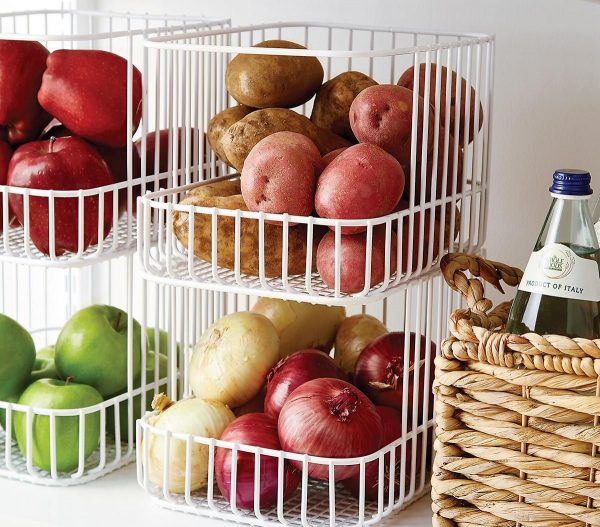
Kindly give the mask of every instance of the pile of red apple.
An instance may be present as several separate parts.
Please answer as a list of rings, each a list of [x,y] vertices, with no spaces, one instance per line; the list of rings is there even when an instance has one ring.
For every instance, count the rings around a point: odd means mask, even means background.
[[[0,185],[47,191],[74,191],[97,189],[81,200],[73,195],[50,198],[48,194],[29,196],[27,204],[23,194],[7,190],[9,210],[4,212],[0,198],[0,233],[6,224],[27,226],[32,243],[45,255],[82,251],[109,235],[113,222],[127,209],[127,189],[123,184],[118,191],[113,185],[128,180],[127,151],[132,138],[128,131],[127,98],[127,60],[113,53],[97,50],[58,50],[51,53],[40,43],[32,41],[0,40]],[[142,84],[140,71],[132,65],[131,104],[132,135],[138,129],[142,110]],[[137,141],[132,148],[132,181],[140,176],[140,145]],[[81,204],[83,219],[79,221]],[[139,186],[132,196],[139,195]]]

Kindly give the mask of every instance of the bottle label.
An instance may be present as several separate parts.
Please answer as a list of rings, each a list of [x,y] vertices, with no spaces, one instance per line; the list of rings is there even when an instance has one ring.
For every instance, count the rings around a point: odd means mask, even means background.
[[[590,301],[600,301],[600,276],[597,261],[580,257],[570,248],[562,244],[552,243],[532,253],[519,286],[519,290],[551,296]]]

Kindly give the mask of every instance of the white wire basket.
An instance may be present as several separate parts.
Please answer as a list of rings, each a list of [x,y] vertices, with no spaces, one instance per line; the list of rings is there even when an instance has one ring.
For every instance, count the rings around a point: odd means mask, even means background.
[[[118,307],[128,314],[127,373],[127,388],[118,394],[90,407],[65,410],[51,410],[19,404],[14,401],[0,401],[0,416],[6,425],[0,427],[0,476],[46,485],[65,486],[87,482],[133,461],[135,452],[135,418],[146,410],[148,401],[156,389],[165,389],[167,379],[159,375],[159,368],[154,368],[154,379],[144,378],[144,382],[134,382],[132,320],[141,309],[134,307],[133,252],[135,248],[135,197],[145,188],[158,188],[157,180],[139,178],[132,113],[128,112],[127,132],[131,138],[121,155],[125,177],[121,182],[92,189],[76,191],[58,191],[0,186],[0,225],[7,227],[0,231],[0,313],[13,318],[32,334],[37,349],[54,344],[63,325],[78,310],[94,304],[106,304]],[[42,10],[0,13],[0,39],[38,41],[52,51],[59,49],[96,50],[112,51],[127,60],[127,97],[131,101],[133,67],[141,67],[143,37],[147,35],[175,34],[184,31],[229,26],[229,20],[198,17],[141,15],[77,10]],[[54,214],[67,210],[76,239],[77,248],[61,253]],[[58,456],[61,440],[59,431],[67,422],[79,440],[69,448],[77,463],[62,471]],[[36,248],[30,236],[33,223],[44,221],[47,234],[45,253]],[[17,197],[23,200],[24,224],[14,226],[9,215],[9,201]],[[86,225],[95,221],[98,225],[100,243],[89,243],[81,235]],[[98,438],[91,448],[84,441],[86,427],[97,426]],[[140,367],[145,369],[149,355],[147,341],[142,338]],[[107,236],[103,239],[101,218],[106,210],[105,205],[114,207],[106,225]],[[43,470],[35,457],[39,449],[45,449],[50,460]],[[17,442],[12,424],[17,420],[24,422],[21,441]],[[88,217],[89,199],[99,202],[97,217]],[[162,328],[164,311],[152,320],[156,336]],[[155,338],[154,347],[160,353],[160,338]],[[45,217],[38,207],[42,202],[47,209]],[[46,432],[39,435],[34,431],[46,426]]]
[[[174,433],[153,426],[151,420],[154,413],[149,413],[137,423],[137,470],[139,483],[162,507],[194,514],[255,525],[347,526],[375,524],[384,517],[403,508],[428,492],[435,423],[433,417],[434,397],[430,388],[433,380],[433,361],[446,332],[446,317],[461,299],[444,288],[441,276],[436,272],[416,279],[398,289],[398,294],[380,301],[347,309],[347,315],[367,313],[380,319],[390,331],[414,332],[425,339],[415,338],[415,369],[404,369],[403,384],[412,387],[412,394],[404,394],[413,402],[402,409],[402,434],[400,438],[370,455],[359,458],[324,458],[256,447],[187,434]],[[160,294],[170,298],[172,323],[166,322],[180,342],[193,342],[211,322],[229,313],[252,308],[254,297],[172,286],[160,281],[144,281],[147,293],[152,296]],[[259,496],[261,458],[275,459],[278,464],[277,503],[264,508],[255,497],[253,507],[242,507],[222,496],[214,479],[216,474],[215,455],[219,448],[231,450],[233,457],[230,496],[236,496],[237,476],[236,461],[242,453],[249,453],[254,459],[254,497]],[[178,484],[186,490],[179,493],[168,490],[172,468],[165,462],[162,471],[151,476],[149,442],[159,436],[164,438],[162,459],[169,459],[170,449],[176,448],[187,453],[178,466],[185,467]],[[208,482],[205,488],[192,492],[194,448],[199,443],[208,448]],[[301,466],[300,482],[295,494],[283,500],[284,463],[295,459]],[[379,477],[375,497],[365,491],[365,467],[375,463],[382,476],[390,461],[389,484],[383,486],[384,477]],[[352,493],[334,479],[336,471],[351,466],[360,474],[357,486]],[[171,382],[169,396],[174,400],[192,396],[186,372],[178,378],[179,384]],[[308,469],[313,463],[327,468],[329,479],[321,482],[308,477]],[[184,365],[189,363],[192,346],[185,346]],[[252,462],[245,459],[245,467],[252,466]]]
[[[157,277],[171,284],[337,305],[353,305],[381,299],[410,281],[432,270],[446,250],[477,251],[484,245],[486,233],[493,81],[494,39],[489,35],[299,22],[271,24],[203,31],[193,34],[149,37],[145,43],[145,64],[154,64],[145,70],[155,107],[144,106],[145,125],[163,116],[172,132],[169,153],[171,159],[186,158],[182,169],[168,172],[171,189],[148,193],[139,200],[138,249],[145,277]],[[382,217],[359,219],[331,219],[222,208],[183,201],[191,190],[202,193],[201,186],[237,177],[235,170],[220,161],[203,134],[213,116],[236,103],[226,92],[224,77],[228,63],[239,53],[318,57],[324,69],[324,81],[349,70],[361,71],[380,83],[396,83],[403,72],[412,66],[424,75],[414,77],[412,128],[410,162],[405,166],[406,188],[399,210]],[[344,252],[350,250],[361,255],[358,285],[346,286]],[[343,227],[359,227],[366,232],[358,248],[344,249]],[[258,42],[270,39],[287,39],[306,46],[308,50],[296,49],[251,47]],[[318,268],[317,250],[326,231],[329,258],[323,258],[325,271]],[[461,90],[469,95],[461,113],[460,103],[442,115],[440,106],[447,108],[461,99]],[[312,100],[294,109],[301,115],[311,116]],[[424,99],[431,102],[419,110],[418,100],[421,81]],[[458,75],[445,75],[445,86],[442,82],[442,66]],[[427,172],[439,174],[429,182]],[[252,231],[251,240],[243,239]]]
[[[89,266],[69,268],[56,268],[0,262],[0,312],[18,321],[32,336],[37,350],[54,345],[63,326],[80,309],[95,305],[111,305],[128,314],[126,353],[127,357],[127,387],[119,393],[89,407],[68,409],[49,409],[19,404],[14,400],[0,401],[0,454],[0,477],[53,486],[69,486],[91,481],[133,461],[135,454],[135,420],[147,410],[154,394],[159,391],[170,391],[167,371],[177,378],[177,363],[172,367],[168,359],[158,368],[153,361],[161,354],[167,355],[165,339],[160,332],[167,326],[168,314],[164,303],[147,316],[139,295],[139,285],[134,284],[134,255],[126,255]],[[144,336],[151,327],[153,334],[141,339],[140,348],[140,380],[133,379],[133,320],[143,321],[140,331]],[[94,426],[97,441],[91,446],[84,442],[86,427]],[[69,469],[61,470],[61,456],[77,459]],[[16,419],[22,420],[21,437],[17,442],[16,429],[12,426]],[[68,427],[72,428],[68,440],[60,432]],[[61,441],[70,441],[67,447]]]
[[[0,13],[0,39],[38,41],[52,52],[58,49],[103,50],[118,54],[127,61],[127,135],[131,140],[114,154],[121,173],[114,183],[83,190],[52,190],[0,185],[0,226],[11,226],[0,230],[0,258],[4,261],[34,261],[40,265],[55,266],[83,265],[91,261],[95,262],[130,252],[135,248],[135,201],[137,196],[149,189],[159,189],[159,179],[150,177],[140,178],[140,157],[134,141],[140,134],[133,122],[132,99],[134,80],[134,69],[142,70],[142,43],[145,36],[173,35],[179,32],[194,31],[204,28],[223,28],[229,25],[228,19],[180,16],[117,13],[80,10],[41,10]],[[21,217],[16,223],[9,209],[11,203],[22,209]],[[159,143],[159,134],[155,134],[156,142]],[[67,230],[64,226],[65,222],[71,225]]]

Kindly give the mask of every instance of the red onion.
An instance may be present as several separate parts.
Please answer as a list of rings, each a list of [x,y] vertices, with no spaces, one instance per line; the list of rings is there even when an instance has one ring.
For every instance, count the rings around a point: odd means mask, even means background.
[[[372,453],[380,447],[383,434],[382,423],[375,407],[367,397],[355,387],[340,379],[322,378],[306,382],[290,395],[280,413],[278,424],[279,437],[284,451],[323,457],[340,458],[350,458],[364,456]],[[355,464],[346,466],[335,466],[335,480],[344,480],[358,473],[359,466]],[[309,476],[316,479],[328,480],[328,466],[312,463],[308,465]],[[303,462],[290,460],[291,464],[301,469]]]
[[[416,335],[410,332],[408,365],[410,369],[408,373],[408,401],[403,402],[403,387],[405,356],[405,332],[392,332],[378,338],[366,347],[361,353],[355,366],[354,379],[355,383],[375,404],[393,407],[400,411],[406,406],[409,415],[408,426],[412,426],[412,416],[415,375],[415,343]],[[434,372],[433,364],[435,357],[435,345],[431,342],[430,359],[430,374],[428,386],[424,387],[426,366],[425,356],[427,341],[422,335],[420,341],[420,351],[418,397],[419,397],[417,423],[422,424],[423,394],[428,394],[429,400],[429,417],[433,411],[433,402],[432,387]]]
[[[277,365],[269,372],[267,379],[267,388],[264,406],[265,413],[277,419],[282,408],[289,395],[297,388],[306,382],[319,378],[330,378],[346,379],[345,374],[337,367],[332,358],[318,350],[310,349],[297,352],[279,361]]]
[[[383,439],[381,449],[402,436],[402,416],[399,411],[391,407],[377,406],[376,409],[382,421],[383,427]],[[384,500],[388,498],[390,480],[394,480],[395,492],[395,497],[398,497],[400,484],[399,477],[402,449],[400,444],[395,450],[395,467],[392,472],[390,468],[390,453],[384,455]],[[365,500],[377,500],[379,491],[379,458],[366,464],[364,474]],[[408,439],[406,448],[405,479],[405,487],[407,494],[410,487],[412,456],[412,440]],[[360,472],[354,476],[342,482],[344,487],[357,498],[360,496]],[[417,441],[416,464],[415,474],[420,473],[422,450],[422,435],[419,435]]]
[[[220,439],[226,441],[275,450],[280,450],[281,446],[278,437],[276,420],[263,413],[250,413],[237,418],[227,426]],[[236,506],[245,509],[254,509],[254,501],[255,454],[238,450],[237,460]],[[262,454],[260,461],[260,508],[270,508],[277,503],[278,489],[278,458]],[[216,449],[215,460],[215,472],[217,484],[222,494],[226,499],[230,501],[231,483],[232,453],[231,449],[221,447]],[[284,469],[284,500],[290,497],[297,487],[300,479],[300,472],[286,461]]]

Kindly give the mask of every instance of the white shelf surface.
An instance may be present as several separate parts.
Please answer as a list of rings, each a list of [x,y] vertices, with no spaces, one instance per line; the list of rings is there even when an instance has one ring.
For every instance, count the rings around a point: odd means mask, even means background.
[[[167,510],[160,507],[137,485],[135,463],[126,467],[88,484],[66,488],[46,487],[0,478],[0,525],[19,527],[103,527],[109,525],[120,527],[143,525],[147,527],[163,527],[170,524],[179,527],[222,527],[233,524],[226,522]],[[429,497],[424,497],[404,511],[398,512],[378,524],[384,527],[423,527],[431,525],[431,507]]]

